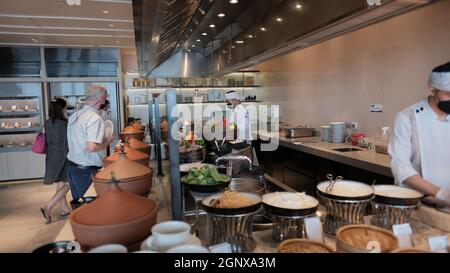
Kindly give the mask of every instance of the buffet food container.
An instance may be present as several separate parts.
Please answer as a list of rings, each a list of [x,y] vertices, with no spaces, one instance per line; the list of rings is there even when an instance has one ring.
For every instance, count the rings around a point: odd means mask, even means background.
[[[389,230],[369,225],[350,225],[352,226],[341,227],[336,233],[336,240],[337,252],[344,253],[385,253],[390,252],[395,249],[399,248],[399,239]],[[370,247],[375,243],[379,245],[379,249]]]
[[[324,226],[324,232],[330,235],[335,235],[336,230],[346,225],[363,224],[363,218],[365,214],[365,210],[367,206],[374,197],[374,188],[361,182],[341,180],[342,181],[330,181],[322,182],[317,185],[317,193],[319,201],[323,204],[326,209],[326,214]]]
[[[249,193],[239,193],[242,195],[256,202],[254,205],[238,208],[217,208],[213,205],[215,201],[222,197],[223,193],[219,193],[205,198],[202,202],[202,206],[207,213],[209,225],[209,245],[215,245],[223,243],[230,243],[233,253],[245,253],[253,251],[256,247],[256,243],[253,237],[253,231],[252,227],[253,217],[261,209],[261,197],[257,195]]]
[[[320,242],[315,241],[311,240],[301,239],[291,239],[283,242],[277,247],[277,252],[280,253],[334,253],[335,251],[330,247]]]
[[[375,192],[375,197],[371,203],[373,212],[373,216],[370,222],[374,225],[390,229],[393,225],[402,224],[409,222],[410,216],[413,210],[420,206],[420,201],[423,197],[423,194],[411,189],[392,185],[378,185],[374,186]]]

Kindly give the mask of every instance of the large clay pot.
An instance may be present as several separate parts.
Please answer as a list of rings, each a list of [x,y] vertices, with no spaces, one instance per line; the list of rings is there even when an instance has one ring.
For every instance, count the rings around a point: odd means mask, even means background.
[[[127,140],[128,143],[131,148],[136,150],[147,154],[150,156],[151,154],[151,146],[148,144],[142,141],[135,139],[132,138]]]
[[[158,206],[155,201],[139,196],[122,191],[113,178],[113,182],[109,186],[108,191],[91,203],[81,207],[73,212],[70,217],[70,221],[75,240],[81,244],[86,249],[108,244],[119,244],[127,246],[132,246],[138,244],[146,239],[151,233],[151,228],[155,225],[157,218]]]
[[[120,137],[122,141],[126,141],[128,139],[136,139],[142,141],[144,140],[145,136],[145,130],[141,127],[131,126],[126,127],[120,135]]]
[[[115,172],[116,178],[121,182],[118,182],[123,191],[143,196],[149,193],[152,186],[153,170],[137,162],[128,159],[126,154],[120,151],[118,160],[102,170],[93,177],[94,187],[99,197],[108,191],[111,172]]]
[[[134,161],[135,161],[147,167],[149,166],[150,159],[148,154],[132,149],[129,145],[125,143],[126,144],[121,144],[123,147],[128,159]],[[103,160],[104,165],[105,169],[107,167],[118,160],[121,152],[120,151],[114,153],[108,157]]]

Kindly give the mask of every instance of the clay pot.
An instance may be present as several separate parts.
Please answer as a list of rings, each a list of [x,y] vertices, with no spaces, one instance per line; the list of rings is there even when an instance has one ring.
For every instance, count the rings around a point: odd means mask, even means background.
[[[151,146],[144,142],[136,139],[128,139],[128,143],[131,148],[136,150],[147,154],[150,156],[151,154]]]
[[[124,129],[122,133],[120,135],[121,140],[125,142],[126,140],[131,139],[136,139],[142,141],[144,140],[145,136],[145,132],[141,127],[137,128],[139,127],[128,126],[128,127]]]
[[[151,228],[155,225],[157,218],[158,206],[155,201],[139,196],[125,192],[113,181],[109,186],[107,192],[91,203],[81,207],[73,212],[70,217],[70,222],[75,239],[85,248],[87,249],[109,244],[119,244],[127,246],[131,246],[143,241],[151,234]]]
[[[129,160],[135,161],[147,167],[149,166],[149,160],[150,162],[149,155],[147,154],[133,149],[127,144],[122,144],[123,148],[124,146],[124,151],[127,156]],[[104,159],[103,163],[105,168],[107,167],[118,160],[120,152],[115,152],[110,156]]]
[[[143,196],[149,193],[152,186],[153,170],[137,162],[128,159],[125,153],[120,152],[118,160],[106,167],[101,171],[96,174],[93,178],[94,188],[99,196],[103,195],[108,190],[111,174],[113,171],[120,182],[118,182],[123,191]]]

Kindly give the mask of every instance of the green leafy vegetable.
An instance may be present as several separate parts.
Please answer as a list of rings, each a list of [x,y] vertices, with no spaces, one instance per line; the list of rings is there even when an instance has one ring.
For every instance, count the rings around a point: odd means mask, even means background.
[[[180,180],[184,183],[194,185],[215,185],[228,182],[230,181],[230,177],[226,175],[220,174],[216,168],[211,168],[208,166],[204,166],[200,168],[194,168],[190,170],[189,174]]]

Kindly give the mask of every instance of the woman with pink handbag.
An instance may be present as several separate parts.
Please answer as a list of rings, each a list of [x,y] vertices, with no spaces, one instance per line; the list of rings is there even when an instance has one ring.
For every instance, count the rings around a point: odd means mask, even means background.
[[[67,155],[68,151],[67,134],[66,101],[58,98],[50,103],[49,114],[49,119],[44,123],[45,137],[45,145],[43,145],[46,149],[42,149],[42,145],[36,149],[45,153],[46,151],[46,163],[44,183],[46,185],[57,183],[56,192],[50,201],[45,206],[40,209],[43,216],[46,220],[46,224],[52,223],[51,210],[58,202],[62,211],[61,216],[67,216],[71,212],[66,200],[66,195],[69,190],[68,177],[67,173],[68,167]],[[38,143],[39,134],[34,145]]]

